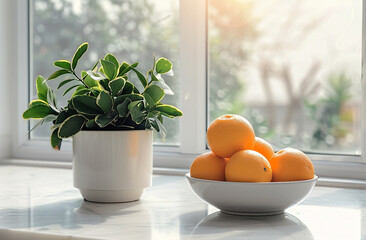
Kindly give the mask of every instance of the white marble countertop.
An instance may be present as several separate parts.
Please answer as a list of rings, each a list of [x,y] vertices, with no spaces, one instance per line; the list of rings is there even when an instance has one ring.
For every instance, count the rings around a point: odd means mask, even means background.
[[[183,176],[154,175],[153,186],[145,191],[140,201],[128,203],[114,204],[101,204],[85,202],[77,190],[72,185],[72,171],[68,169],[44,168],[0,165],[0,240],[12,239],[33,240],[53,239],[57,240],[68,239],[218,239],[338,239],[350,240],[366,239],[366,190],[320,187],[316,187],[310,196],[302,203],[287,210],[285,214],[263,217],[255,217],[233,216],[221,213],[217,209],[202,202],[191,190]]]

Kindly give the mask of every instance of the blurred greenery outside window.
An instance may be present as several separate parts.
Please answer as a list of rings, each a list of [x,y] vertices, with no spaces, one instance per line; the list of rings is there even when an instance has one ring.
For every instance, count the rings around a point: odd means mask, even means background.
[[[316,153],[359,155],[361,150],[361,51],[362,25],[362,0],[304,0],[300,1],[282,0],[207,0],[208,6],[208,120],[208,124],[214,119],[222,114],[231,113],[243,115],[251,122],[257,135],[267,140],[277,149],[289,146]],[[173,61],[175,76],[168,81],[176,96],[166,96],[166,102],[180,106],[179,77],[179,0],[135,0],[31,0],[31,98],[37,95],[32,81],[40,74],[47,76],[53,71],[52,62],[61,58],[69,59],[79,44],[87,40],[90,44],[90,49],[84,59],[82,68],[90,68],[97,59],[103,57],[106,52],[112,52],[119,58],[131,62],[140,61],[140,70],[145,71],[152,63],[154,53],[158,57],[163,56]],[[168,134],[164,142],[155,133],[155,143],[179,145],[179,121],[166,121]],[[31,138],[49,138],[49,127],[39,128],[31,134]],[[57,82],[50,82],[53,88],[57,87]]]
[[[81,60],[79,70],[90,69],[98,59],[103,58],[107,52],[113,53],[117,58],[129,63],[140,62],[138,67],[143,73],[152,67],[154,57],[165,57],[172,61],[175,76],[166,78],[166,82],[174,92],[174,96],[166,95],[164,99],[165,103],[173,104],[179,107],[179,61],[179,0],[162,0],[158,1],[146,0],[30,0],[31,34],[31,54],[30,58],[31,66],[31,100],[37,97],[34,81],[38,75],[49,76],[55,69],[51,62],[61,59],[71,59],[75,49],[83,42],[89,42],[89,50]],[[164,123],[168,132],[165,140],[161,139],[159,134],[154,134],[154,144],[178,145],[179,119],[172,120],[166,118]],[[46,125],[38,128],[30,134],[31,139],[37,139],[50,138],[50,126]],[[56,91],[61,106],[65,105],[72,92],[63,97],[63,89]],[[61,76],[58,80],[48,82],[54,90],[62,80]],[[34,125],[37,121],[32,121],[30,125]],[[139,86],[137,78],[135,84]],[[134,81],[134,77],[128,79]]]
[[[285,0],[208,0],[209,78],[209,123],[221,114],[230,113],[243,115],[251,122],[257,135],[267,140],[277,149],[290,146],[314,153],[359,155],[361,151],[361,90],[362,28],[362,0],[343,1],[339,0],[303,0],[299,1]]]

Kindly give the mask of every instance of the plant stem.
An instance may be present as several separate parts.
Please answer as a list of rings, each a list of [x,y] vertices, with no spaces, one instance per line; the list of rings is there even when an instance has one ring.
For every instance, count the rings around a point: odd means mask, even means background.
[[[82,79],[81,79],[76,75],[75,71],[72,71],[73,75],[87,88],[89,88]]]

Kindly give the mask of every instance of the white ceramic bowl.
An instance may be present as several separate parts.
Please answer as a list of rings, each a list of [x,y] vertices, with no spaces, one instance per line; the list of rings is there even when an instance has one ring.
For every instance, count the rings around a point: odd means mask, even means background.
[[[195,178],[191,177],[189,173],[187,173],[186,178],[194,192],[204,201],[218,208],[223,212],[231,214],[242,215],[270,215],[282,213],[288,208],[301,202],[309,195],[316,183],[318,178],[316,175],[312,180],[281,182],[262,182],[258,183],[238,182],[215,181]]]

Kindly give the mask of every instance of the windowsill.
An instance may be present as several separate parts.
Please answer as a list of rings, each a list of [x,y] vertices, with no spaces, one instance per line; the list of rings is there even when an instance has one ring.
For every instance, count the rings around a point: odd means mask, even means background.
[[[0,175],[3,179],[0,183],[1,196],[0,223],[0,239],[71,239],[86,239],[90,238],[107,239],[210,239],[218,238],[225,239],[247,237],[253,239],[273,238],[316,239],[360,239],[366,227],[366,211],[365,206],[366,190],[360,190],[317,186],[306,200],[299,205],[289,208],[285,214],[258,218],[232,216],[220,213],[217,209],[201,201],[192,191],[183,176],[161,175],[155,174],[153,178],[153,186],[145,191],[140,201],[120,204],[102,204],[87,202],[83,200],[77,189],[72,186],[72,172],[68,169],[71,164],[63,164],[58,168],[35,167],[7,165],[1,164],[0,169]],[[155,169],[156,172],[172,174],[164,169]],[[12,160],[6,162],[20,165],[21,161]],[[325,232],[324,229],[333,229]]]
[[[348,178],[344,178],[324,177],[320,176],[317,183],[317,186],[336,187],[345,188],[366,189],[366,180],[352,179]],[[72,162],[52,161],[48,161],[12,159],[7,159],[5,160],[0,160],[0,164],[6,164],[19,166],[42,167],[72,169]],[[161,164],[154,164],[153,172],[154,174],[169,175],[173,175],[184,176],[189,170],[186,166],[192,156],[187,154],[185,164],[181,164],[182,167],[167,167],[165,166],[169,166],[168,161],[172,161],[172,159],[165,159],[160,156],[159,161],[157,161]],[[161,167],[162,164],[164,167]]]

